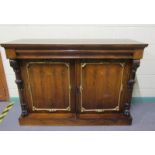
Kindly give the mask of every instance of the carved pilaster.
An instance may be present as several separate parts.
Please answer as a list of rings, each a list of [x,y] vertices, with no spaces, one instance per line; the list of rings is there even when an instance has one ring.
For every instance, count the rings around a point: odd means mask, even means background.
[[[133,86],[135,82],[135,77],[137,69],[138,68],[140,64],[140,60],[133,60],[133,62],[132,67],[130,80],[128,81],[128,85],[129,89],[133,90],[131,89],[133,89]]]
[[[124,110],[124,115],[129,116],[130,116],[130,104],[129,103],[125,103]]]
[[[23,91],[23,82],[21,78],[21,74],[19,64],[17,60],[10,60],[10,65],[13,69],[14,71],[16,76],[16,80],[15,81],[17,85],[19,93],[20,100],[22,113],[21,116],[23,117],[27,115],[28,115],[28,111],[26,103],[24,101],[23,94],[24,96]]]
[[[138,68],[140,64],[140,60],[133,60],[132,65],[131,71],[130,78],[128,82],[128,88],[129,94],[127,100],[127,101],[124,106],[124,115],[129,116],[130,116],[130,107],[132,94],[133,88],[133,86],[135,82],[135,77],[137,69]]]

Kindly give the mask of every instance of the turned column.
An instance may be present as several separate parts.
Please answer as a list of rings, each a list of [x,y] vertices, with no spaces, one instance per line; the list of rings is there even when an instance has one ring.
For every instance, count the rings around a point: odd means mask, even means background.
[[[22,113],[21,114],[22,118],[23,117],[28,115],[28,109],[26,103],[24,101],[24,97],[23,99],[24,94],[23,89],[23,82],[21,76],[20,66],[19,65],[18,60],[10,60],[10,65],[13,69],[15,73],[16,78],[15,83],[16,83],[18,88],[20,101]]]

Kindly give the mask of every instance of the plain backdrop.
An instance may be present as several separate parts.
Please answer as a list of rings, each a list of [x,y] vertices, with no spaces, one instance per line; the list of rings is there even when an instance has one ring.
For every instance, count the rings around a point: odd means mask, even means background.
[[[123,39],[123,38],[127,39],[131,39],[143,42],[149,44],[144,53],[144,57],[141,62],[141,65],[137,72],[136,81],[134,88],[133,96],[140,97],[155,97],[155,69],[152,69],[152,66],[155,66],[155,25],[147,24],[149,25],[139,24],[141,25],[129,24],[123,25],[119,24],[115,24],[101,25],[97,24],[77,25],[78,24],[72,25],[66,25],[62,24],[56,25],[49,24],[39,25],[41,24],[34,25],[30,24],[18,25],[13,25],[0,25],[0,41],[1,43],[18,39],[29,38],[41,39],[46,38],[44,39],[51,38],[63,38],[70,39],[75,38],[73,39],[84,38],[89,39],[102,38]],[[6,58],[4,49],[0,47],[1,54],[2,54],[5,71],[8,85],[11,98],[12,97],[18,97],[17,85],[13,82],[15,80],[15,76],[12,69],[9,65],[9,63]]]

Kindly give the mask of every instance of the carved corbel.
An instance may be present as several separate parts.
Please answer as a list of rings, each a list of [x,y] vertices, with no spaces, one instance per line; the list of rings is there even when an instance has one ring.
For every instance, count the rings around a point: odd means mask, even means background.
[[[125,103],[124,108],[124,113],[123,111],[124,115],[129,116],[130,116],[130,107],[132,94],[133,88],[135,81],[135,77],[137,69],[140,65],[140,60],[133,60],[131,71],[130,78],[128,82],[128,89],[129,93],[127,101],[129,101]]]
[[[28,111],[26,103],[24,101],[23,94],[24,96],[23,91],[23,81],[22,81],[20,69],[19,64],[17,60],[10,60],[10,65],[13,69],[15,73],[16,78],[15,82],[17,85],[19,93],[21,108],[22,112],[21,116],[23,117],[28,115]]]
[[[133,88],[133,86],[135,82],[135,77],[137,69],[140,65],[140,60],[133,60],[133,62],[131,72],[130,80],[128,82],[128,88],[132,90]]]

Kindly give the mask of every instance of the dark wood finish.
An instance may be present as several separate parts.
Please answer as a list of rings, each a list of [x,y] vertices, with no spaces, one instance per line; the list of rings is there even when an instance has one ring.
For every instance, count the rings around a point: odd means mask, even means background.
[[[7,86],[5,74],[2,61],[1,54],[0,52],[0,101],[8,101],[9,99],[8,87]]]
[[[69,64],[57,63],[53,63],[47,62],[43,63],[35,62],[30,62],[29,66],[27,66],[28,68],[29,80],[30,90],[32,94],[33,100],[35,103],[33,108],[47,109],[48,108],[54,111],[54,109],[69,109],[66,111],[70,111],[71,108],[69,104],[70,97],[69,96],[70,91],[69,84],[70,86],[69,75]],[[37,80],[36,78],[37,76]]]
[[[122,82],[124,66],[124,63],[114,62],[108,63],[110,62],[89,62],[87,63],[81,63],[81,91],[81,111],[91,111],[89,112],[96,111],[100,112],[99,111],[111,109],[115,109],[119,110],[119,96],[121,95],[122,89]],[[91,92],[94,94],[90,96]]]
[[[28,115],[27,103],[26,105],[25,101],[25,97],[23,85],[23,81],[21,77],[21,73],[19,61],[17,60],[10,60],[10,65],[13,69],[15,73],[16,77],[15,83],[16,83],[18,88],[20,100],[22,113],[21,116],[24,117]]]
[[[132,120],[130,113],[130,107],[133,87],[136,70],[139,65],[140,60],[143,56],[143,51],[147,44],[142,43],[130,40],[89,40],[20,40],[2,44],[6,51],[7,58],[10,58],[10,63],[14,70],[16,75],[16,82],[18,86],[22,110],[22,115],[19,119],[20,125],[127,125],[131,124]]]
[[[129,116],[130,116],[130,108],[131,100],[132,96],[133,86],[135,82],[135,79],[136,71],[140,64],[140,60],[133,60],[132,62],[132,66],[130,76],[130,78],[128,82],[128,95],[127,93],[128,97],[127,101],[124,105],[124,115]]]
[[[129,125],[132,123],[132,119],[131,117],[127,117],[121,114],[122,113],[104,114],[103,116],[103,114],[95,116],[93,114],[91,115],[83,115],[83,118],[80,118],[80,119],[73,115],[69,115],[64,117],[64,115],[62,114],[58,115],[58,114],[56,115],[44,113],[38,113],[36,114],[32,113],[25,117],[20,117],[19,120],[20,125],[55,125],[59,126],[64,125],[75,125],[73,126],[80,125]],[[99,116],[101,117],[96,117]]]
[[[147,44],[127,39],[87,39],[23,39],[21,40],[16,40],[11,42],[5,43],[2,44],[3,47],[13,49],[11,48],[22,49],[52,49],[52,50],[56,49],[61,50],[59,49],[68,50],[91,50],[97,50],[102,49],[100,50],[107,49],[116,49],[116,48],[120,50],[121,49],[142,49],[147,46]]]

